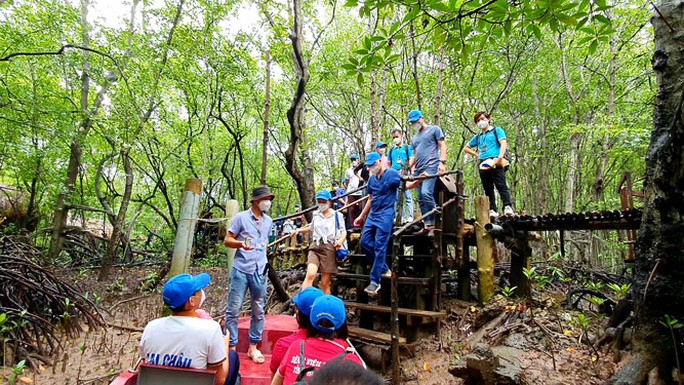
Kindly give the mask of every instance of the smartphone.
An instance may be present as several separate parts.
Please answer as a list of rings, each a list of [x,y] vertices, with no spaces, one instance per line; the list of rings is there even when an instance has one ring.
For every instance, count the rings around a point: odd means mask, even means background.
[[[245,247],[251,247],[251,239],[250,237],[246,237],[244,241]]]

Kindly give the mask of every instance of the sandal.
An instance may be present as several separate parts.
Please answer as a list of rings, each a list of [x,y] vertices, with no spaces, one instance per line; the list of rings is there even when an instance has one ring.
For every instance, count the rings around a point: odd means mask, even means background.
[[[251,360],[257,364],[261,364],[265,362],[265,358],[263,354],[258,349],[254,349],[248,352],[248,356]]]

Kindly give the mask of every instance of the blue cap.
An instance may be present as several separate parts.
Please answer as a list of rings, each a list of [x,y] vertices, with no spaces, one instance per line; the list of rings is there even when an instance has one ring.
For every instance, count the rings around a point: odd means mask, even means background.
[[[365,161],[365,165],[367,166],[371,166],[376,162],[381,159],[381,155],[379,153],[375,152],[371,152],[366,156]]]
[[[185,303],[198,291],[206,287],[211,281],[211,276],[207,273],[202,273],[195,276],[188,274],[182,274],[172,277],[164,286],[162,294],[164,303],[172,309],[177,309],[182,308]]]
[[[332,295],[324,295],[317,298],[312,304],[310,316],[310,321],[313,327],[318,330],[325,333],[331,333],[339,329],[343,326],[346,320],[346,309],[343,301],[337,297]],[[333,324],[333,328],[327,328],[319,325],[318,323],[324,319],[328,320]]]
[[[357,154],[353,154],[351,155],[350,156],[350,160],[353,160],[360,159],[359,155]]]
[[[309,317],[311,312],[312,305],[316,299],[324,295],[323,291],[315,287],[311,286],[299,292],[291,301],[296,305],[298,310],[306,316]]]
[[[378,141],[375,147],[376,149],[378,148],[387,147],[387,144],[381,141]]]
[[[323,199],[327,201],[330,201],[332,198],[331,194],[328,190],[324,189],[322,190],[320,190],[316,195],[316,199]]]
[[[412,123],[417,121],[424,116],[421,110],[417,110],[417,109],[409,112],[408,118],[409,122],[411,122]]]

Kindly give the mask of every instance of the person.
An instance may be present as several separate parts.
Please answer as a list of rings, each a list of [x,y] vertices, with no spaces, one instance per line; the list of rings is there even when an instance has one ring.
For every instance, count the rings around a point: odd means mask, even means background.
[[[346,194],[346,189],[344,185],[344,180],[342,186],[336,181],[332,181],[332,188],[330,192],[333,198],[341,196]],[[339,198],[334,200],[333,205],[333,209],[338,210],[345,206],[347,202],[347,197],[342,197],[344,198]]]
[[[508,162],[505,157],[508,147],[507,137],[505,131],[500,127],[495,127],[491,125],[491,118],[488,113],[480,111],[475,114],[474,121],[481,131],[470,140],[465,148],[465,152],[478,158],[479,166],[479,175],[484,189],[490,204],[490,217],[498,217],[496,198],[494,191],[495,186],[501,197],[504,207],[504,215],[515,215],[512,204],[511,195],[506,182],[506,171],[508,166]]]
[[[326,295],[331,293],[331,287],[332,275],[337,273],[337,260],[336,251],[342,247],[346,239],[346,231],[342,214],[332,209],[331,195],[328,190],[321,190],[317,193],[316,198],[318,205],[318,209],[313,215],[310,227],[295,230],[295,234],[302,233],[312,233],[308,254],[306,276],[301,288],[311,287],[320,270],[321,274],[320,287]]]
[[[351,229],[354,221],[361,209],[359,203],[353,204],[354,203],[361,199],[363,192],[360,190],[355,192],[360,186],[360,179],[356,168],[359,166],[360,159],[358,154],[352,154],[349,158],[351,162],[351,166],[345,171],[345,178],[347,181],[347,191],[354,191],[348,197],[348,202],[352,204],[348,207],[347,214],[347,229]]]
[[[249,289],[251,302],[251,316],[249,332],[250,345],[248,351],[248,357],[260,365],[266,359],[256,346],[261,342],[264,325],[264,310],[267,291],[267,266],[266,247],[268,243],[268,237],[272,224],[272,219],[265,213],[270,210],[274,196],[267,186],[260,186],[253,189],[251,196],[251,208],[235,215],[224,241],[225,246],[237,249],[230,276],[230,290],[228,296],[228,306],[226,312],[226,329],[230,336],[230,348],[234,349],[238,342],[238,316],[242,307],[246,293]]]
[[[347,360],[337,358],[328,362],[319,369],[315,371],[307,385],[384,385],[385,382],[383,378],[369,369],[365,369],[361,366]]]
[[[142,358],[146,363],[165,366],[216,370],[215,385],[235,384],[238,376],[239,368],[239,359],[237,353],[226,346],[231,337],[223,335],[220,325],[214,321],[201,318],[197,313],[205,298],[204,288],[212,281],[208,273],[202,273],[195,276],[184,274],[174,276],[164,286],[162,294],[164,303],[171,311],[171,315],[153,320],[145,326],[139,345]]]
[[[375,151],[379,153],[381,156],[381,163],[385,168],[389,167],[388,163],[388,159],[386,155],[387,145],[387,144],[381,141],[377,141],[375,148]]]
[[[410,161],[410,166],[414,175],[419,175],[425,173],[433,175],[437,173],[446,172],[447,150],[445,140],[445,136],[442,130],[439,126],[431,125],[426,124],[422,111],[416,109],[411,111],[407,117],[413,129],[417,131],[412,141],[412,146],[414,150],[414,154]],[[431,178],[424,180],[418,192],[418,199],[421,211],[423,215],[435,208],[436,204],[434,193],[435,190],[436,178]],[[430,215],[425,218],[424,223],[425,224],[424,233],[431,234],[434,227],[434,215]]]
[[[394,145],[389,151],[388,158],[390,167],[398,171],[403,175],[408,172],[408,164],[410,159],[413,155],[413,149],[411,145],[407,144],[403,144],[403,134],[401,129],[395,128],[391,133]],[[402,222],[403,224],[413,221],[414,215],[413,190],[406,189],[404,203],[403,201]]]
[[[307,330],[307,339],[290,345],[270,385],[290,385],[298,381],[298,377],[309,379],[315,370],[336,358],[342,358],[365,368],[365,364],[353,348],[347,343],[336,339],[345,340],[348,336],[348,330],[346,320],[346,309],[343,301],[332,295],[323,295],[314,300],[310,313],[310,324]]]
[[[271,379],[273,378],[280,365],[285,354],[290,346],[302,340],[306,339],[307,335],[307,329],[310,324],[309,318],[313,301],[324,294],[321,290],[315,287],[308,287],[303,289],[292,299],[295,309],[295,315],[299,328],[297,332],[289,336],[278,339],[274,345],[272,351],[272,355],[270,365],[271,375]]]
[[[363,290],[371,295],[376,295],[380,289],[382,274],[391,274],[386,262],[386,252],[392,229],[395,215],[394,207],[397,199],[397,191],[401,182],[401,176],[397,170],[386,168],[382,166],[379,153],[371,152],[366,156],[365,164],[369,169],[370,177],[367,189],[369,197],[361,213],[354,221],[354,226],[359,228],[365,219],[361,240],[362,249],[369,260],[374,261],[370,276],[371,283]]]

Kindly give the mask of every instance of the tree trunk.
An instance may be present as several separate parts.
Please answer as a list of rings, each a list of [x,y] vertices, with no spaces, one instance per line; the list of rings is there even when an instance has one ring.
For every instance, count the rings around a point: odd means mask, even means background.
[[[266,80],[265,91],[264,114],[264,121],[262,157],[261,178],[261,185],[266,185],[267,173],[268,148],[270,128],[270,115],[271,97],[270,93],[271,73],[271,61],[270,50],[266,50]]]
[[[370,106],[371,138],[373,146],[380,140],[381,134],[380,130],[378,105],[379,103],[378,91],[377,70],[372,70],[370,77],[371,84],[370,85]]]
[[[410,31],[412,52],[411,56],[412,60],[412,74],[414,82],[416,95],[416,108],[422,110],[422,98],[419,79],[418,68],[418,58],[419,52],[416,48],[415,39],[415,28],[412,22],[410,25]]]
[[[568,172],[566,184],[565,211],[570,212],[574,211],[575,197],[575,188],[577,180],[577,176],[579,169],[579,149],[582,135],[578,132],[572,133],[570,138],[571,152],[568,168]]]
[[[649,373],[654,367],[659,366],[659,373],[670,373],[675,362],[674,347],[681,343],[681,329],[676,330],[678,342],[672,341],[669,330],[659,323],[666,314],[680,321],[684,320],[684,268],[684,236],[684,158],[682,150],[684,143],[684,114],[682,108],[684,92],[684,34],[677,32],[684,30],[684,0],[671,1],[659,0],[652,21],[655,33],[655,53],[651,62],[659,85],[654,116],[654,127],[647,159],[647,169],[644,190],[644,204],[642,221],[636,245],[636,272],[631,294],[635,303],[635,331],[633,341],[633,356],[626,366],[609,380],[608,384],[643,384]],[[664,379],[671,383],[672,379]]]
[[[444,74],[445,73],[447,56],[445,54],[445,50],[443,46],[440,55],[438,72],[437,89],[434,102],[434,115],[433,121],[435,125],[439,126],[441,119],[441,108],[443,96],[443,92]]]
[[[313,169],[308,149],[304,146],[305,142],[304,134],[305,120],[305,91],[309,76],[308,63],[302,48],[302,11],[301,0],[293,0],[293,29],[290,37],[292,44],[297,84],[291,105],[287,112],[287,116],[290,129],[289,145],[285,153],[287,171],[295,181],[302,205],[305,207],[314,203],[314,182]]]

